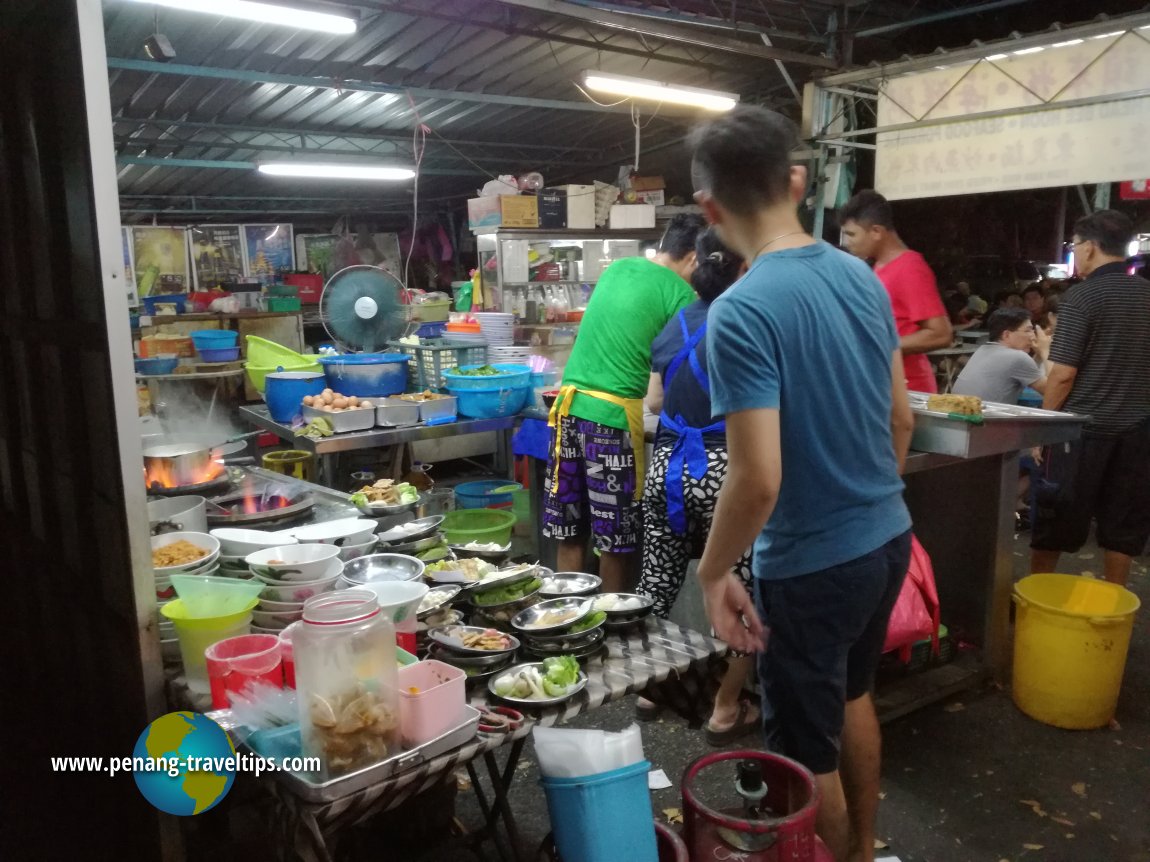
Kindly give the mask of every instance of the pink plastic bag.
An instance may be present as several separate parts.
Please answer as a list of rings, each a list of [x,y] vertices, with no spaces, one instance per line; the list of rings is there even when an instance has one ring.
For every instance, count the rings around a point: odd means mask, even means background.
[[[911,557],[907,574],[889,621],[883,652],[900,651],[900,657],[904,662],[909,661],[911,649],[916,642],[928,638],[932,638],[932,652],[937,656],[939,649],[938,635],[940,622],[939,603],[932,565],[929,556],[916,537],[912,537]]]

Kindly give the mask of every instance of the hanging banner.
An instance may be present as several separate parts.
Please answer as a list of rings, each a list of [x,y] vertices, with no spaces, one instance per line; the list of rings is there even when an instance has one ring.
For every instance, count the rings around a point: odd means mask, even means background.
[[[322,275],[326,282],[336,270],[335,255],[335,248],[340,238],[333,234],[314,234],[302,236],[303,245],[305,250],[305,265],[308,272]]]
[[[194,289],[198,291],[208,291],[226,282],[232,282],[243,275],[243,256],[239,225],[204,225],[188,227],[188,242]]]
[[[243,225],[245,264],[244,270],[246,275],[258,278],[263,286],[282,281],[284,276],[295,271],[295,259],[293,229],[291,223]]]
[[[139,297],[181,293],[187,292],[189,283],[188,270],[188,259],[184,227],[137,226],[132,228],[132,254],[137,288]]]
[[[1072,40],[892,78],[879,91],[878,128],[908,124],[908,129],[877,133],[875,188],[892,200],[1122,181],[1131,177],[1150,176],[1150,147],[1146,147],[1150,95],[1150,43],[1137,32],[1120,32],[1087,39]]]

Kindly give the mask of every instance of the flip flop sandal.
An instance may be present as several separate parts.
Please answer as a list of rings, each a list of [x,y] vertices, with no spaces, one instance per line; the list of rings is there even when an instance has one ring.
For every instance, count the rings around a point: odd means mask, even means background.
[[[705,728],[705,739],[712,746],[721,747],[743,736],[758,727],[762,716],[756,716],[752,719],[747,718],[751,705],[746,701],[740,701],[736,718],[731,727],[720,731],[713,730],[708,724]]]
[[[653,703],[643,704],[637,702],[635,708],[635,719],[642,722],[648,722],[657,719],[661,713],[663,708],[661,705]]]

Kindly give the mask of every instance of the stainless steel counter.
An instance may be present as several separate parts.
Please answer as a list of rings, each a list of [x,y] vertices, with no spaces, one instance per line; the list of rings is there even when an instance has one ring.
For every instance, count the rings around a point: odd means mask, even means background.
[[[520,418],[516,416],[493,419],[462,419],[453,423],[432,426],[420,425],[393,429],[377,427],[366,431],[337,434],[317,440],[297,435],[290,426],[273,421],[265,404],[239,408],[240,418],[259,428],[274,434],[295,448],[317,455],[320,482],[334,486],[336,479],[333,456],[340,453],[427,441],[446,440],[460,436],[494,432],[498,441],[496,454],[497,470],[510,476],[511,456],[510,437]]]

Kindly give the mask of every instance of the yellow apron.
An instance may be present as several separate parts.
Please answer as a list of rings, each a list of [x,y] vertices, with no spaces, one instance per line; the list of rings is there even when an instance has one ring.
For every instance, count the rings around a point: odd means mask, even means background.
[[[561,435],[558,428],[561,419],[570,416],[570,409],[576,393],[602,400],[620,407],[625,411],[634,452],[636,475],[636,483],[633,496],[635,503],[641,499],[645,476],[645,445],[644,408],[642,399],[629,399],[603,392],[579,389],[574,386],[562,386],[549,414],[549,426],[556,429],[553,457],[554,469],[552,478],[554,488],[558,488],[558,481],[561,452]]]

